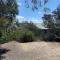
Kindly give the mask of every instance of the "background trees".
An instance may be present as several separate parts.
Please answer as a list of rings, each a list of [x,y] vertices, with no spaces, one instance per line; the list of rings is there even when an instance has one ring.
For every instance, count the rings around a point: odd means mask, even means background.
[[[35,34],[37,36],[39,33],[39,29],[32,23],[24,22],[26,23],[21,23],[21,24],[17,21],[15,19],[16,14],[18,14],[18,7],[16,1],[17,0],[1,0],[0,3],[0,43],[9,42],[7,41],[15,40],[19,40],[20,42],[20,40],[28,42],[26,41],[33,41],[34,39],[33,38]]]
[[[52,33],[54,37],[54,40],[55,38],[57,42],[57,40],[60,41],[57,39],[60,39],[60,5],[50,14],[44,14],[43,18],[44,26],[47,27],[47,28],[52,30],[52,31],[51,35]],[[52,36],[52,38],[53,38],[53,37]]]
[[[14,34],[15,36],[16,41],[23,42],[31,42],[36,40],[38,36],[39,38],[40,36],[40,30],[37,26],[36,28],[36,25],[31,22],[29,23],[26,21],[22,23],[17,24],[19,25],[17,29],[16,29]]]
[[[17,39],[15,40],[20,39],[21,35],[24,40],[26,36],[26,39],[29,39],[27,38],[28,36],[30,40],[30,36],[32,40],[32,36],[40,36],[40,31],[41,33],[40,29],[39,29],[32,23],[25,22],[20,24],[19,22],[15,20],[16,14],[18,14],[18,6],[16,2],[16,0],[0,0],[0,41],[4,41],[2,40],[6,41],[15,39]],[[53,36],[59,38],[60,36],[60,32],[59,34],[60,30],[60,5],[59,5],[56,10],[55,10],[50,14],[44,14],[43,18],[44,26],[48,28],[48,29],[52,29],[52,33],[51,31],[52,35],[51,33],[50,36],[53,35],[55,35]],[[27,6],[28,9],[31,5],[32,7],[33,12],[35,9],[38,9],[38,7],[43,7],[43,5],[47,4],[48,2],[48,0],[25,0],[25,2]],[[46,12],[47,9],[44,7],[44,11]],[[31,4],[28,3],[31,2]]]
[[[55,10],[50,14],[44,14],[43,18],[42,16],[44,24],[47,28],[50,28],[55,29],[53,28],[58,29],[60,28],[60,6],[58,6],[56,10]]]

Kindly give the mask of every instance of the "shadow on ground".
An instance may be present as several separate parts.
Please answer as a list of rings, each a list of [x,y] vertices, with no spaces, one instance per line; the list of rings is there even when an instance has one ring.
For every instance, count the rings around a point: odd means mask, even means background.
[[[10,51],[11,50],[2,48],[1,50],[0,48],[0,60],[4,59],[6,57],[2,55]]]

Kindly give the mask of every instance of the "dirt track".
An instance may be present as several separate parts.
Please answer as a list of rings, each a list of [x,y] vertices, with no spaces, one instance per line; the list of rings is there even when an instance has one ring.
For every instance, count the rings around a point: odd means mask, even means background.
[[[14,42],[10,42],[2,45],[2,47],[4,47],[9,49],[11,50],[2,56],[5,56],[5,58],[1,60],[60,60],[60,43],[53,42],[55,43],[47,42],[39,42],[25,43],[20,43],[13,41]]]

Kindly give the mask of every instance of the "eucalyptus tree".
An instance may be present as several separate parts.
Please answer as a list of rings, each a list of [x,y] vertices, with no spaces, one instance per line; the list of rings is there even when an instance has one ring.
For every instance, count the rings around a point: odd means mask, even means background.
[[[42,7],[45,6],[47,4],[49,0],[25,0],[26,7],[28,8],[31,7],[33,11],[38,9],[39,7]],[[43,9],[46,10],[46,9]],[[46,8],[44,7],[44,8]]]
[[[5,15],[9,16],[13,16],[12,17],[16,15],[18,12],[18,10],[16,0],[0,0],[0,16],[7,16]]]
[[[15,19],[16,15],[17,13],[18,15],[18,6],[16,0],[0,0],[0,28],[1,32],[0,30],[1,34],[2,32],[1,36],[2,34],[6,36],[8,31],[12,30],[14,24],[13,23]],[[9,31],[9,33],[10,33],[10,32]]]
[[[56,28],[60,29],[60,3],[57,8],[58,9],[56,9],[52,12],[54,17],[55,24]]]
[[[58,7],[51,14],[46,14],[43,17],[44,26],[46,26],[47,28],[52,29],[52,33],[55,36],[54,38],[57,38],[60,39],[60,5],[58,5]],[[52,38],[53,38],[53,37]]]
[[[43,18],[42,16],[43,20],[43,21],[46,26],[46,27],[51,28],[59,29],[60,27],[60,5],[58,5],[58,6],[53,12],[49,14],[48,12],[48,14],[44,14]]]

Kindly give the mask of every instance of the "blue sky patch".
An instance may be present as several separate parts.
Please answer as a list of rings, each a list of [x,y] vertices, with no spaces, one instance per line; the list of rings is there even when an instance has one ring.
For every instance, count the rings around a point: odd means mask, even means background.
[[[18,4],[19,14],[15,17],[20,21],[18,22],[26,21],[30,22],[31,21],[35,23],[39,23],[42,22],[42,17],[44,13],[43,8],[41,6],[38,10],[32,11],[32,9],[30,8],[26,8],[24,0],[17,0]],[[60,4],[60,0],[49,0],[49,2],[45,5],[48,9],[49,7],[51,11],[55,10],[58,5]],[[43,7],[44,7],[44,6],[43,5]]]

